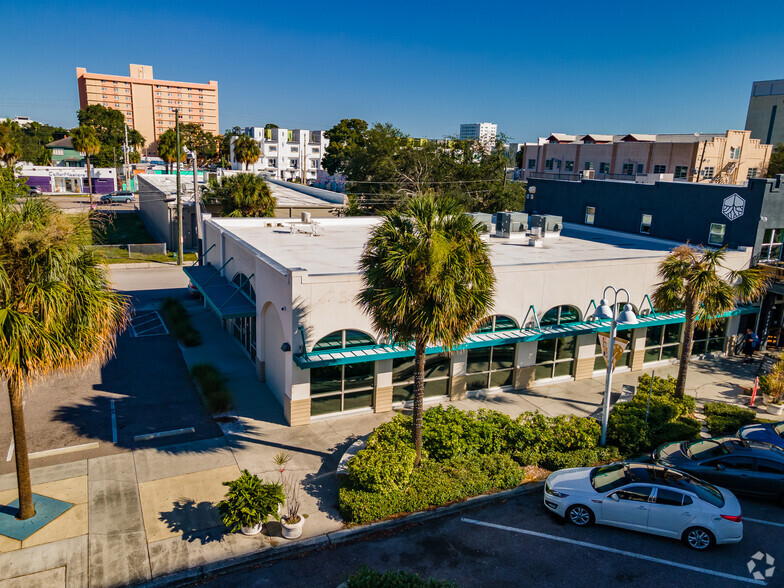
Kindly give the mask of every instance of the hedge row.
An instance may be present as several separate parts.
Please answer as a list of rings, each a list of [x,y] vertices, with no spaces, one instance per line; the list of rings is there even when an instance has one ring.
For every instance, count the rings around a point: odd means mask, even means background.
[[[510,455],[496,454],[469,456],[463,455],[452,457],[442,462],[429,460],[409,473],[408,483],[404,486],[381,487],[376,491],[364,489],[352,484],[342,487],[339,492],[339,508],[342,516],[348,522],[367,523],[402,513],[409,513],[487,493],[513,488],[521,484],[524,478],[523,471]],[[363,452],[349,462],[350,471],[353,463]]]
[[[756,415],[755,411],[739,406],[717,402],[705,404],[703,409],[709,430],[712,436],[719,436],[729,434],[735,434],[739,428],[752,423],[756,421]]]
[[[166,298],[162,304],[162,309],[167,315],[174,335],[178,339],[187,347],[193,347],[201,344],[201,334],[191,323],[189,314],[181,302],[174,298]]]
[[[421,578],[418,574],[401,570],[389,570],[383,573],[374,570],[362,565],[357,572],[348,577],[345,583],[346,588],[456,588],[456,584],[447,581],[432,578],[426,579]]]

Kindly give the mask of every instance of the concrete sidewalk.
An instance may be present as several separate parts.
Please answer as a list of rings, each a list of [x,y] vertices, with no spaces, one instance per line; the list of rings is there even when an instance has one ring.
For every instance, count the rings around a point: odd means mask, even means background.
[[[225,430],[223,437],[134,451],[33,470],[34,492],[74,504],[64,515],[22,541],[0,536],[0,588],[15,586],[118,586],[153,580],[178,571],[262,551],[278,549],[290,542],[281,537],[278,523],[269,524],[264,534],[252,538],[226,532],[214,507],[227,490],[221,483],[236,478],[244,468],[270,481],[279,478],[272,457],[281,450],[292,455],[287,472],[302,479],[302,512],[309,514],[301,542],[341,529],[344,525],[337,513],[337,482],[335,471],[342,452],[357,438],[393,416],[395,412],[340,418],[296,428],[286,426],[281,407],[266,387],[256,377],[253,364],[210,312],[190,304],[194,323],[203,335],[204,345],[182,349],[188,366],[206,361],[222,368],[236,397],[236,412],[243,426]],[[538,387],[532,390],[480,395],[453,403],[463,409],[492,408],[511,415],[536,410],[548,415],[570,414],[591,415],[600,405],[605,384],[602,377]],[[738,396],[739,386],[750,386],[756,367],[731,359],[695,361],[690,368],[689,391],[701,403],[708,400],[748,403],[747,397]],[[14,474],[0,476],[0,504],[7,504],[16,497]],[[635,384],[639,374],[616,374],[613,389],[620,391],[623,384]],[[677,365],[656,367],[656,376],[676,375]]]

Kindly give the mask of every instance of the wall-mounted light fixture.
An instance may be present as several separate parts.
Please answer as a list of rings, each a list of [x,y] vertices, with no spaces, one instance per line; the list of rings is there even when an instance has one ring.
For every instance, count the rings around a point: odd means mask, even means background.
[[[284,342],[281,347],[281,351],[286,352],[287,352],[291,351],[291,346],[288,342]]]

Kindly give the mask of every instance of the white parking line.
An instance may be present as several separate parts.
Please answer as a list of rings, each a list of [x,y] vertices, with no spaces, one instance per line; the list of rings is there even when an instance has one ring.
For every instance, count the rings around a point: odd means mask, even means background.
[[[111,408],[111,415],[112,435],[113,443],[117,445],[117,426],[116,421],[115,400],[110,398]]]
[[[48,450],[33,453],[29,453],[28,457],[31,459],[45,458],[50,456],[81,451],[95,449],[99,447],[99,442],[93,442],[84,444]]]
[[[761,520],[747,517],[743,516],[743,522],[750,522],[778,527],[784,527],[784,523],[779,523]]]
[[[8,452],[6,461],[9,462],[12,458],[14,453],[15,443],[13,439],[10,444]]]
[[[470,519],[461,518],[462,522],[542,538],[607,552],[652,562],[659,564],[724,578],[755,585],[767,585],[766,582],[745,577],[725,573],[662,559],[654,557],[595,544],[553,535]]]

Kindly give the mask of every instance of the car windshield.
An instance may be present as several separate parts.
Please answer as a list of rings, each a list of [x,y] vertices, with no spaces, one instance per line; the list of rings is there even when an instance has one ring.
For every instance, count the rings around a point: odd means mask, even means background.
[[[690,458],[698,460],[707,459],[721,456],[729,453],[729,450],[721,444],[712,440],[701,440],[686,445],[685,453]]]
[[[612,490],[625,484],[627,480],[623,462],[594,468],[591,472],[590,477],[591,483],[596,491],[602,493]]]
[[[777,435],[778,434],[780,437],[784,438],[784,422],[783,422],[776,424],[773,428],[773,429]]]

